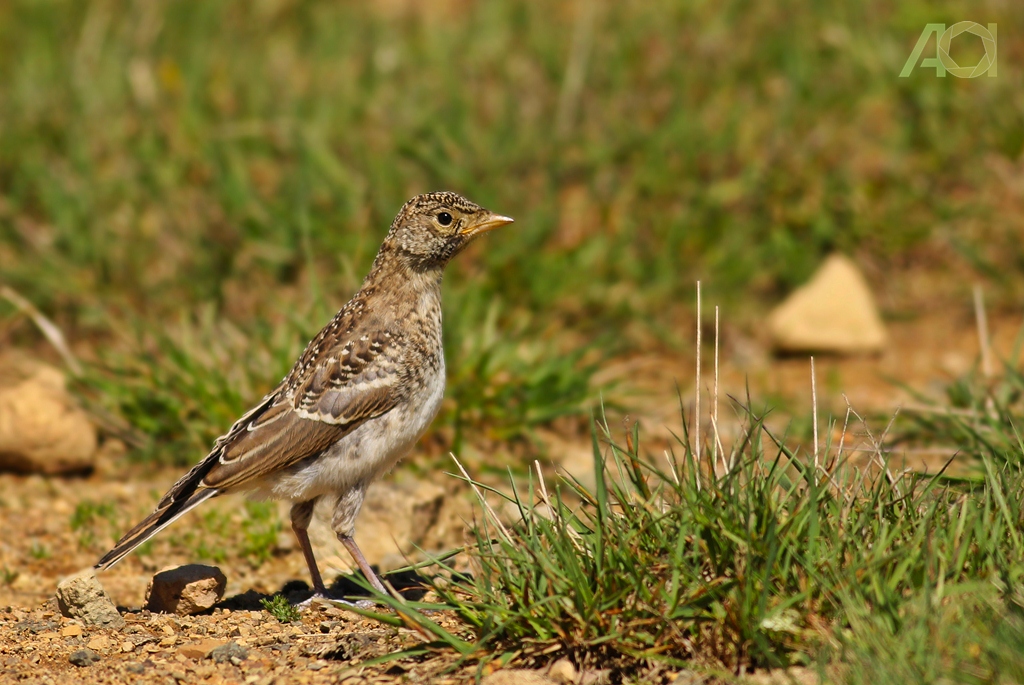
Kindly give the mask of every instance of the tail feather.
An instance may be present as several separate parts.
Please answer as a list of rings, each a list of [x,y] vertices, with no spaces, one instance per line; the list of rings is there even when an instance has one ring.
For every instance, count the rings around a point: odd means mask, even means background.
[[[208,499],[218,494],[219,490],[202,488],[195,491],[185,499],[180,501],[161,502],[161,506],[123,536],[112,549],[101,558],[94,567],[98,570],[106,570],[118,562],[142,544],[154,536],[189,511]]]

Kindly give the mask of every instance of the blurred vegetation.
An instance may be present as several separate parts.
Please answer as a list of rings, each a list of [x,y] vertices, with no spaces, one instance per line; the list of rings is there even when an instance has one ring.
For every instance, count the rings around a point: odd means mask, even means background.
[[[510,439],[586,403],[593,364],[609,355],[683,341],[674,316],[690,302],[693,280],[704,277],[715,300],[753,308],[806,277],[824,252],[855,251],[877,272],[928,262],[966,261],[1012,289],[1024,257],[1020,244],[1024,90],[1020,68],[1024,16],[1005,3],[788,1],[777,3],[468,2],[202,2],[14,0],[0,4],[0,279],[54,318],[92,366],[85,382],[110,409],[155,441],[144,453],[188,464],[243,409],[282,376],[304,343],[355,290],[398,206],[416,192],[449,187],[518,220],[514,227],[483,240],[452,266],[445,294],[451,395],[442,418],[457,442],[470,432]],[[999,76],[962,81],[919,68],[907,79],[896,78],[925,23],[966,19],[999,23]],[[0,302],[0,341],[33,346],[41,339],[9,306]]]

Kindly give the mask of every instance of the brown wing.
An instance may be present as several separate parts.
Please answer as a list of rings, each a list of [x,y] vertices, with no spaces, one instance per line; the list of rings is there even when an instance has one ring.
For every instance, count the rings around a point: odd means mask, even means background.
[[[365,421],[386,413],[403,399],[402,346],[390,332],[362,335],[338,348],[304,373],[302,382],[277,398],[263,411],[232,431],[220,446],[217,462],[204,476],[200,487],[223,489],[244,485],[322,452]]]
[[[400,338],[387,332],[363,335],[331,348],[310,350],[323,341],[322,334],[314,340],[289,376],[256,406],[234,424],[227,434],[218,439],[211,453],[174,484],[159,502],[155,511],[131,530],[97,564],[97,568],[108,568],[185,513],[210,497],[234,487],[242,487],[322,452],[367,420],[384,414],[405,398],[404,344]]]

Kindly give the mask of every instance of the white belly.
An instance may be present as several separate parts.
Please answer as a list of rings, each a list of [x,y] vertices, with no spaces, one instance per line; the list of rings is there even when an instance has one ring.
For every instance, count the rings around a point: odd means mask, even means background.
[[[256,499],[280,499],[303,501],[330,494],[341,494],[361,483],[368,483],[388,471],[408,452],[429,426],[439,410],[445,386],[445,371],[443,360],[438,371],[425,381],[421,401],[402,407],[397,407],[383,415],[362,424],[317,458],[311,460],[297,468],[272,476],[261,483],[250,493]]]

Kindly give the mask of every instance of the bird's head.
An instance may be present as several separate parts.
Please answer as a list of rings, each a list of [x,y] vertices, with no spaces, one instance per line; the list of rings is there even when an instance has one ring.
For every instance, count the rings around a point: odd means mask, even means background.
[[[385,246],[389,247],[412,268],[419,270],[443,269],[450,259],[460,252],[479,235],[499,227],[514,222],[511,218],[493,213],[452,192],[434,192],[414,197],[405,204],[396,217],[385,241]]]

